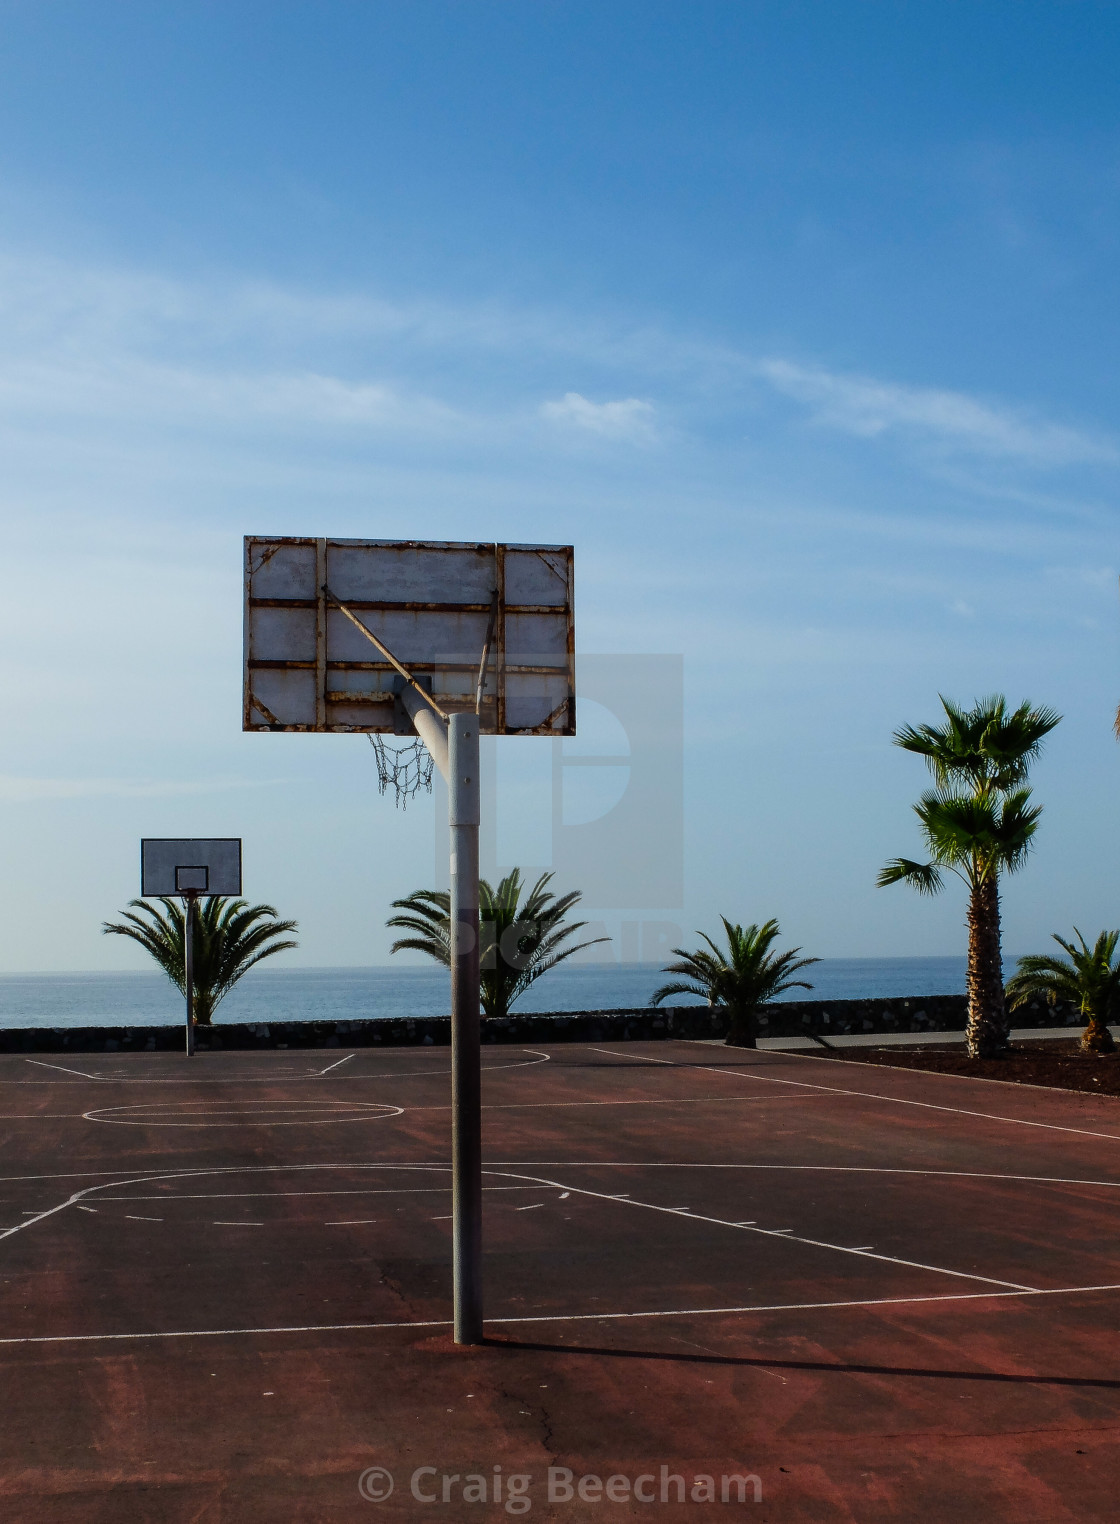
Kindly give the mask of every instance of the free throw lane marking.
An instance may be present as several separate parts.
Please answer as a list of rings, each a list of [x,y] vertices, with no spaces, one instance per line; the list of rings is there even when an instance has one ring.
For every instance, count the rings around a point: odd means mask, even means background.
[[[106,1078],[102,1075],[92,1074],[45,1061],[27,1059],[26,1062],[42,1067],[92,1080],[101,1080]]]
[[[320,1070],[313,1072],[320,1076],[324,1075],[339,1067],[343,1064],[348,1062],[356,1056],[353,1052]]]
[[[24,1062],[83,1078],[118,1084],[180,1085],[251,1085],[276,1083],[277,1075],[285,1082],[303,1082],[323,1078],[327,1071],[313,1071],[303,1074],[287,1069],[274,1069],[270,1075],[206,1076],[195,1071],[189,1075],[153,1076],[91,1073],[24,1057]],[[428,1069],[393,1072],[333,1074],[333,1080],[385,1082],[406,1078],[442,1078],[450,1075],[450,1069]],[[543,1051],[511,1046],[509,1051],[531,1054],[531,1059],[505,1063],[482,1064],[482,1074],[535,1066],[552,1061],[552,1055]],[[0,1074],[0,1086],[50,1083],[49,1079],[12,1079]],[[232,1051],[225,1055],[226,1060],[261,1058],[263,1054]],[[371,1048],[363,1051],[369,1054],[390,1051],[384,1048]],[[435,1058],[443,1051],[434,1047],[428,1050]],[[152,1057],[146,1052],[136,1056]],[[205,1056],[196,1055],[204,1063]],[[483,1048],[484,1055],[491,1049]]]
[[[541,1177],[520,1176],[515,1178],[536,1179],[536,1183],[588,1197],[685,1219],[729,1228],[758,1235],[780,1238],[785,1241],[869,1259],[1020,1291],[1032,1291],[1036,1288],[991,1277],[817,1240],[794,1234],[788,1229],[764,1229],[753,1225],[744,1227],[739,1222],[712,1217],[694,1212],[686,1207],[667,1207],[601,1192],[592,1191]]]

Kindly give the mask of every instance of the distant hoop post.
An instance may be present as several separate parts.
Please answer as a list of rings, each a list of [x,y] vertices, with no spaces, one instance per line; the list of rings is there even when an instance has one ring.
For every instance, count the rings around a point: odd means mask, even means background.
[[[196,919],[197,891],[187,891],[184,895],[184,986],[186,1005],[186,1032],[185,1049],[187,1056],[193,1056],[195,1051],[194,1012],[194,934]]]

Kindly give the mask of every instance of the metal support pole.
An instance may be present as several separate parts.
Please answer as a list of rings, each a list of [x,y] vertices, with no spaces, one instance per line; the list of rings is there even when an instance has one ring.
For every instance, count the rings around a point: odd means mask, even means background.
[[[197,896],[192,892],[185,895],[184,920],[184,980],[186,1004],[186,1056],[193,1056],[195,1049],[194,1022],[194,935]]]
[[[478,850],[480,809],[478,719],[475,714],[457,713],[449,719],[449,776],[451,976],[454,1338],[457,1344],[474,1345],[483,1343],[481,1255],[481,1127]]]
[[[434,762],[442,777],[449,782],[449,751],[448,726],[438,718],[419,694],[407,688],[400,694],[402,705],[408,714],[417,733],[432,757]]]

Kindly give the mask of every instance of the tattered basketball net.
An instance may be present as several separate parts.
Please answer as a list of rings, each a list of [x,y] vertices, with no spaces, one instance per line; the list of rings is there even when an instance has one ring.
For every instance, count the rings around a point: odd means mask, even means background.
[[[380,734],[369,734],[368,738],[375,754],[378,777],[379,793],[384,796],[391,784],[395,792],[397,806],[403,809],[407,807],[407,802],[422,790],[431,792],[433,785],[433,759],[420,739],[404,740],[391,746]]]

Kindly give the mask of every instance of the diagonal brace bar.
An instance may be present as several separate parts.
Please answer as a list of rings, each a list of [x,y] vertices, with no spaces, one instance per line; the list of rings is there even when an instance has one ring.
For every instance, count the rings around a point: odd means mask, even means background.
[[[418,684],[413,676],[398,660],[379,638],[375,636],[355,614],[331,592],[324,582],[322,590],[324,594],[356,627],[381,653],[424,701],[446,725],[449,716],[437,705],[429,694]]]

